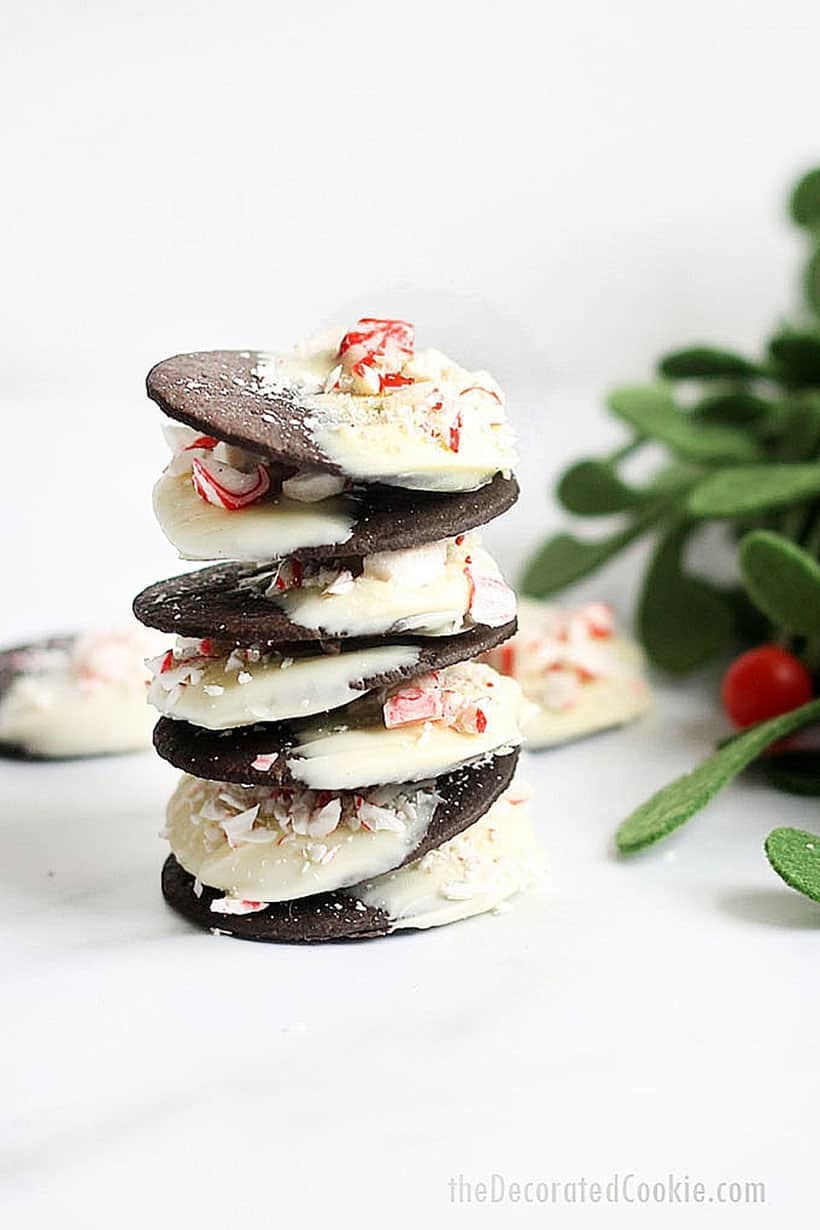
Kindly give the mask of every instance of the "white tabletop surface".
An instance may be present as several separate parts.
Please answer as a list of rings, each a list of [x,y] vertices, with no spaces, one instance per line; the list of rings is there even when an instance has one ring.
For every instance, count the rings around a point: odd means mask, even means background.
[[[535,815],[550,860],[546,887],[504,915],[378,942],[309,948],[247,944],[196,932],[166,909],[159,893],[162,811],[176,774],[150,754],[63,765],[2,764],[2,1114],[5,1150],[1,1218],[7,1227],[288,1226],[477,1226],[786,1226],[810,1208],[816,1184],[816,1119],[820,1074],[819,908],[785,888],[766,866],[760,842],[775,823],[814,825],[814,805],[747,782],[736,785],[677,837],[630,864],[612,857],[614,825],[646,794],[697,759],[723,730],[714,702],[716,674],[657,686],[657,710],[637,726],[525,760],[524,771],[537,787]],[[136,391],[102,405],[4,404],[4,590],[0,626],[4,641],[121,618],[131,595],[144,584],[180,569],[152,520],[149,491],[163,457],[155,419]],[[516,397],[523,440],[522,502],[487,536],[510,571],[558,516],[548,497],[548,480],[565,458],[616,440],[590,394],[542,388]],[[456,1203],[458,1175],[474,1187],[483,1181],[569,1183],[561,1204]],[[606,1186],[618,1175],[634,1199],[637,1181],[667,1182],[670,1174],[706,1185],[705,1203],[692,1207],[606,1201]],[[638,565],[634,556],[585,588],[628,611]],[[720,1204],[718,1183],[765,1183],[764,1206]],[[602,1203],[581,1202],[580,1180],[604,1186]]]

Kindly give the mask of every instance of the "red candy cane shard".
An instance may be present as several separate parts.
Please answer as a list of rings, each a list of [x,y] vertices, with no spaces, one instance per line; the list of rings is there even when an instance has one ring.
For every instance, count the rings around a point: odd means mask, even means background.
[[[494,391],[483,386],[477,385],[472,385],[460,391],[459,396],[464,396],[472,392],[478,392],[483,393],[493,398],[499,405],[503,404],[500,396]]]
[[[516,601],[514,593],[501,577],[489,574],[477,574],[468,566],[465,570],[470,586],[468,610],[474,622],[492,627],[500,627],[514,619],[516,612]]]
[[[237,510],[253,503],[265,495],[270,488],[271,482],[267,468],[260,464],[253,473],[246,473],[225,464],[213,461],[205,462],[195,457],[192,462],[192,483],[197,494],[205,501],[215,506],[230,510]]]
[[[513,676],[515,672],[515,647],[513,643],[509,642],[500,648],[499,653],[499,669],[501,673],[507,676]]]
[[[385,700],[383,708],[384,723],[387,729],[426,720],[436,720],[441,718],[444,712],[442,695],[438,677],[431,674],[394,693]]]
[[[597,638],[606,639],[613,635],[615,627],[615,620],[613,610],[608,604],[601,602],[592,602],[582,608],[581,615],[588,628],[591,635]]]
[[[219,442],[216,437],[205,435],[198,437],[189,444],[184,447],[183,451],[189,451],[195,449],[205,449],[210,450],[216,448]]]
[[[397,387],[413,381],[401,376],[399,370],[405,360],[414,354],[415,336],[414,326],[405,321],[376,318],[361,318],[354,328],[344,335],[339,346],[338,357],[344,370],[363,382],[367,393],[378,393],[386,388]],[[397,370],[389,372],[375,372],[376,359],[385,359],[389,361],[380,366],[388,366],[391,359]]]

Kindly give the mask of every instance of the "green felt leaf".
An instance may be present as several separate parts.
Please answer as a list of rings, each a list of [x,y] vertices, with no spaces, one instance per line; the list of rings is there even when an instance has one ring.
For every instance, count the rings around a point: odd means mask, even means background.
[[[751,461],[760,455],[759,447],[751,436],[740,428],[714,423],[698,421],[680,411],[671,393],[660,386],[625,386],[611,392],[607,400],[610,409],[639,434],[662,443],[679,456],[692,462]]]
[[[649,485],[649,490],[659,497],[671,497],[678,496],[692,487],[694,483],[704,475],[704,468],[687,462],[674,462],[657,473]]]
[[[740,390],[735,392],[714,394],[703,398],[692,407],[690,413],[693,417],[704,421],[735,426],[746,426],[759,423],[763,420],[768,420],[774,410],[774,403],[766,399],[749,392]]]
[[[772,743],[795,731],[820,720],[820,700],[814,700],[799,708],[746,730],[714,753],[698,767],[661,789],[627,818],[616,832],[616,843],[621,853],[634,853],[663,838],[692,817]]]
[[[820,797],[820,753],[814,751],[800,750],[771,757],[761,762],[770,784],[776,788],[788,793],[809,797]]]
[[[764,844],[765,853],[773,869],[787,885],[815,901],[820,901],[820,836],[806,831],[788,827],[778,827],[769,834]]]
[[[622,530],[606,538],[593,541],[583,540],[567,533],[561,533],[547,540],[536,552],[526,566],[520,585],[521,593],[532,597],[544,598],[574,583],[598,568],[644,533],[658,518],[660,511],[656,506],[647,510]]]
[[[593,459],[585,459],[573,465],[565,471],[558,485],[557,494],[560,501],[567,510],[578,515],[587,516],[605,515],[626,511],[640,506],[653,497],[651,493],[624,483],[611,462]]]
[[[783,464],[774,464],[725,468],[709,475],[698,483],[690,493],[686,502],[686,512],[695,518],[732,518],[745,516],[812,498],[820,494],[820,465]]]
[[[781,432],[773,456],[773,460],[790,462],[815,461],[820,450],[820,395],[813,391],[802,390],[790,398],[784,405],[784,418]]]
[[[750,599],[744,588],[738,585],[725,590],[725,597],[731,607],[734,621],[734,634],[739,643],[745,647],[755,646],[770,640],[772,635],[771,624]]]
[[[800,331],[788,330],[776,336],[770,343],[769,350],[777,373],[784,383],[792,387],[801,387],[820,386],[820,333],[812,331]]]
[[[760,369],[757,364],[734,352],[704,345],[677,350],[661,358],[658,364],[658,371],[661,376],[670,379],[742,378],[757,375]]]
[[[678,525],[669,530],[660,541],[645,577],[638,612],[638,623],[640,638],[651,660],[659,667],[673,673],[687,673],[710,658],[730,641],[734,627],[734,616],[730,599],[714,586],[683,571],[682,551],[692,531],[692,526]]]
[[[820,567],[810,555],[788,539],[770,531],[755,531],[747,536],[740,545],[739,562],[744,582],[752,600],[774,623],[790,632],[810,637],[820,636]]]
[[[810,307],[815,314],[820,315],[820,246],[818,246],[811,257],[807,266],[804,277],[804,284],[806,296]]]
[[[799,226],[812,230],[820,228],[820,168],[813,168],[803,175],[794,188],[790,200],[789,209],[792,220]]]

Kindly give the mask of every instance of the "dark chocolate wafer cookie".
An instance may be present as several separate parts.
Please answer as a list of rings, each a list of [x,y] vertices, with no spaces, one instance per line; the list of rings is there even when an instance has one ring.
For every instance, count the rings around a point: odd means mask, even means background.
[[[224,915],[211,910],[211,902],[223,894],[204,885],[199,896],[195,891],[195,879],[170,855],[165,862],[162,872],[162,891],[165,899],[171,907],[193,924],[216,934],[260,942],[283,942],[306,943],[383,937],[391,933],[391,920],[384,911],[366,905],[347,892],[340,891],[278,903],[271,903],[263,910],[241,915]]]
[[[480,624],[454,636],[432,637],[401,630],[371,637],[344,637],[337,633],[330,634],[292,622],[274,600],[265,595],[265,576],[270,574],[270,566],[261,564],[220,564],[151,584],[134,599],[133,608],[136,617],[146,626],[187,637],[215,637],[241,645],[285,645],[308,642],[323,642],[331,647],[343,641],[350,647],[399,642],[431,646],[431,642],[463,642],[464,650],[454,661],[478,655],[509,638],[516,630],[514,621],[496,629]],[[263,578],[260,584],[254,583],[257,577]]]
[[[148,395],[170,417],[227,442],[260,454],[275,461],[299,468],[319,469],[336,474],[341,470],[315,443],[309,427],[309,411],[293,392],[284,388],[275,397],[262,392],[254,372],[260,358],[260,353],[249,351],[210,351],[177,355],[155,365],[147,375],[146,386]]]
[[[238,937],[262,941],[286,941],[303,942],[385,935],[390,931],[390,919],[384,912],[367,906],[355,899],[355,890],[340,891],[269,905],[263,910],[241,915],[224,915],[210,909],[211,900],[223,896],[221,892],[202,885],[199,897],[194,891],[194,879],[171,854],[164,867],[162,881],[164,897],[173,907],[197,925]],[[483,764],[462,768],[436,780],[435,789],[440,799],[422,842],[409,852],[399,866],[414,862],[464,831],[484,815],[511,783],[518,758],[517,748],[513,753],[488,758]]]

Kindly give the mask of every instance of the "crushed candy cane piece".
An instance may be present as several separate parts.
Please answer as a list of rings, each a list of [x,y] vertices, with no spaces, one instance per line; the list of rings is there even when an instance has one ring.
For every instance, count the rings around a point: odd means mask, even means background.
[[[267,908],[269,903],[249,900],[233,897],[227,895],[220,898],[213,899],[210,904],[210,910],[215,913],[226,915],[243,915],[261,911]]]
[[[393,809],[371,803],[363,802],[357,810],[358,817],[363,826],[370,831],[379,831],[386,830],[396,832],[402,832],[405,826]]]
[[[465,733],[480,734],[485,732],[487,725],[487,712],[486,703],[466,705],[460,709],[456,725]]]
[[[337,829],[341,816],[342,804],[339,797],[334,797],[318,808],[313,814],[307,826],[308,835],[319,837],[325,836]]]
[[[279,752],[271,753],[259,753],[250,766],[255,770],[261,772],[270,772],[276,763],[279,757]]]
[[[615,618],[613,610],[609,604],[601,602],[591,602],[581,608],[580,614],[586,623],[593,636],[603,638],[611,637],[615,630]]]
[[[493,627],[499,627],[512,621],[516,615],[516,600],[515,593],[500,576],[478,572],[468,563],[464,569],[470,583],[469,613],[475,623]]]
[[[388,729],[398,726],[431,719],[436,720],[443,716],[442,694],[437,671],[431,673],[419,677],[410,685],[404,687],[388,696],[383,705],[384,724]]]
[[[323,592],[326,594],[342,594],[348,592],[353,588],[355,581],[352,573],[348,570],[342,570],[337,575],[325,588]]]
[[[192,483],[197,494],[205,501],[215,506],[229,510],[238,510],[255,502],[267,493],[271,484],[270,474],[266,466],[259,464],[254,473],[247,473],[225,463],[213,460],[206,462],[195,457],[192,462]]]
[[[283,592],[292,588],[301,588],[305,577],[305,568],[301,561],[289,558],[279,562],[271,580],[265,592],[266,596]]]
[[[414,355],[415,331],[412,325],[402,321],[376,318],[362,318],[341,339],[338,352],[340,372],[336,375],[337,368],[331,374],[335,379],[324,384],[326,391],[341,391],[373,396],[414,383],[413,377],[402,373],[403,364]]]
[[[237,848],[243,836],[250,832],[259,813],[259,803],[234,816],[228,817],[219,822],[231,848]]]
[[[339,346],[338,356],[344,365],[349,368],[360,362],[371,362],[378,356],[383,355],[391,346],[408,357],[413,354],[415,346],[415,330],[412,324],[398,319],[378,318],[360,318],[355,327],[344,335]]]
[[[460,390],[459,396],[464,396],[470,393],[477,392],[484,394],[494,399],[498,405],[503,405],[503,399],[498,390],[491,389],[481,385],[474,384]]]
[[[459,410],[449,428],[448,439],[448,444],[451,451],[458,452],[460,448],[463,421],[461,411]]]
[[[313,503],[332,497],[345,489],[345,480],[335,475],[316,470],[301,470],[282,482],[282,494],[287,497],[302,502]]]

